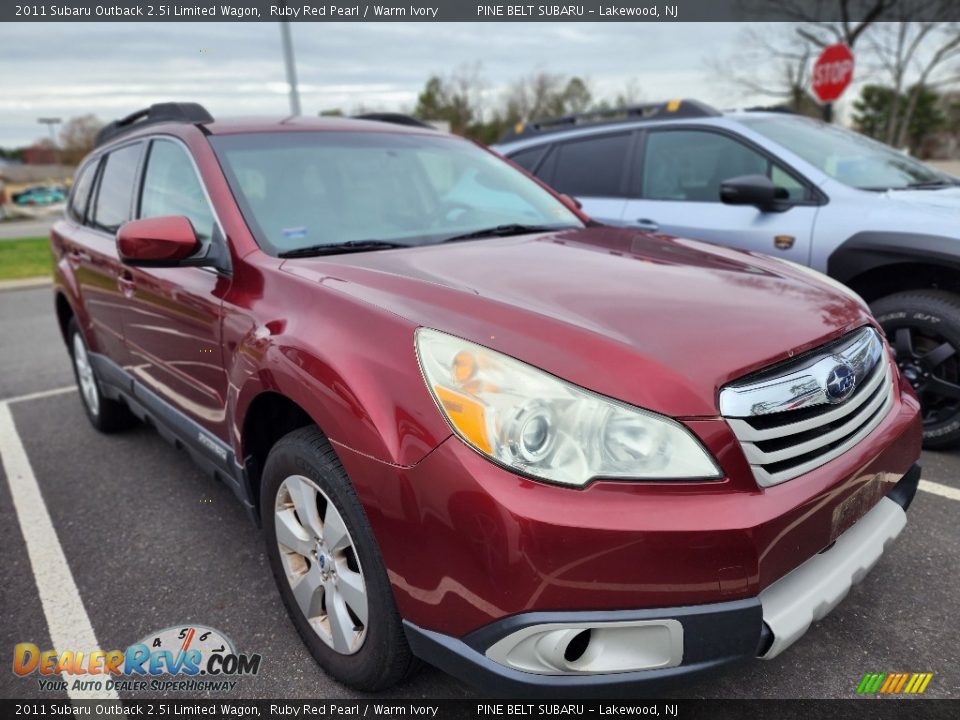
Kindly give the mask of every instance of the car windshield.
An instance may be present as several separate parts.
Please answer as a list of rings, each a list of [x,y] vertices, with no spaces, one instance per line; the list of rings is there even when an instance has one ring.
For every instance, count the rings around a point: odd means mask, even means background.
[[[955,181],[948,176],[883,144],[856,133],[817,120],[799,117],[757,117],[741,119],[744,124],[799,156],[833,178],[851,187],[868,190],[904,189],[920,186],[954,185]]]
[[[310,254],[310,248],[336,250],[331,246],[351,243],[343,251],[377,250],[394,245],[426,245],[490,229],[490,235],[521,231],[525,228],[548,229],[584,226],[577,216],[541,186],[499,158],[467,141],[450,136],[395,132],[297,131],[214,136],[210,139],[246,220],[262,249],[276,255]]]

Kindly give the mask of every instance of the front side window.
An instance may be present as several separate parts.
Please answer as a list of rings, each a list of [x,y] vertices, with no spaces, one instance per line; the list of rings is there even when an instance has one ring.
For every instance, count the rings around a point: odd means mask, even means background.
[[[725,180],[748,175],[761,175],[770,178],[776,187],[781,198],[797,201],[805,198],[805,187],[794,176],[770,161],[766,157],[729,136],[718,133],[698,130],[667,130],[651,132],[646,139],[643,161],[641,197],[645,199],[720,203],[720,185]]]
[[[766,117],[758,116],[741,119],[744,124],[802,158],[832,178],[848,186],[866,190],[880,190],[949,185],[955,184],[949,177],[883,144],[851,131],[808,118],[794,117]]]
[[[103,161],[105,165],[102,172],[97,194],[93,216],[93,222],[96,227],[109,232],[116,232],[122,224],[131,219],[131,205],[142,144],[138,143],[110,152]]]
[[[145,172],[139,214],[141,218],[164,216],[184,216],[189,219],[201,244],[208,244],[213,234],[214,216],[194,167],[185,150],[174,142],[166,140],[155,140],[151,144]]]
[[[458,235],[493,227],[519,225],[555,228],[583,226],[575,214],[538,184],[496,156],[458,138],[417,134],[326,131],[240,134],[215,136],[209,138],[246,220],[261,247],[274,254],[348,242],[378,242],[411,245],[433,244]]]

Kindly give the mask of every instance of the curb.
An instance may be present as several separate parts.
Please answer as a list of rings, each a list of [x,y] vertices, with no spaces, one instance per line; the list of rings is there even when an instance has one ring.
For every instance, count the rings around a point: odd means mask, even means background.
[[[28,289],[47,287],[52,286],[52,278],[47,276],[35,277],[0,281],[0,292]]]

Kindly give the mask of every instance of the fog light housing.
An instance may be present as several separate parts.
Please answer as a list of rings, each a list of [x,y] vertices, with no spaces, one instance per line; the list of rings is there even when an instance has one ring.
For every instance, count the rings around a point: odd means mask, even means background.
[[[529,626],[513,632],[490,646],[485,653],[488,658],[509,668],[525,672],[547,675],[579,675],[628,672],[667,668],[679,665],[683,657],[683,625],[675,619],[659,619],[600,623],[552,623]]]

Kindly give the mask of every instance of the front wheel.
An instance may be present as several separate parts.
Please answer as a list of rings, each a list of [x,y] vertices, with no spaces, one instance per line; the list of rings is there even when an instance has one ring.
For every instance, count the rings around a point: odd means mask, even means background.
[[[292,432],[280,440],[270,452],[263,472],[260,501],[267,553],[282,599],[303,641],[319,665],[335,679],[358,690],[377,691],[394,685],[414,670],[415,662],[406,641],[383,562],[364,512],[334,450],[318,428],[308,427]]]
[[[960,445],[960,296],[941,290],[899,292],[874,302],[871,309],[884,330],[893,348],[902,375],[913,387],[921,402],[923,417],[923,435],[924,447],[931,449]]]

